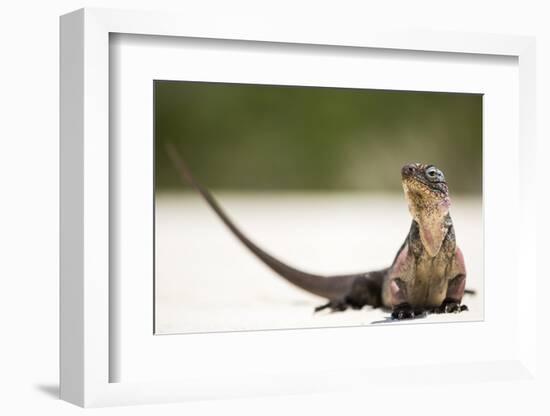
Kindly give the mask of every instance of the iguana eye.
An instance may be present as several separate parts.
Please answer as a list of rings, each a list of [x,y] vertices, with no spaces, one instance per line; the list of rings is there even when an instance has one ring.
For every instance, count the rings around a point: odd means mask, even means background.
[[[434,167],[429,167],[425,172],[429,180],[434,181],[443,181],[444,179],[443,173],[441,171]]]

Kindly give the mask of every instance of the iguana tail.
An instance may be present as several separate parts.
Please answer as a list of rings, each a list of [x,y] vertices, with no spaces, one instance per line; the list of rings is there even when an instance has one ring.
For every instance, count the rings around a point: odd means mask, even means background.
[[[195,188],[223,222],[231,231],[239,241],[243,244],[259,259],[266,265],[279,275],[291,283],[313,294],[330,299],[341,299],[350,292],[351,287],[355,279],[365,274],[358,274],[335,276],[327,277],[309,273],[298,270],[282,262],[269,254],[259,247],[246,236],[239,229],[227,215],[210,192],[195,179],[173,144],[169,143],[166,146],[167,153],[183,181]]]

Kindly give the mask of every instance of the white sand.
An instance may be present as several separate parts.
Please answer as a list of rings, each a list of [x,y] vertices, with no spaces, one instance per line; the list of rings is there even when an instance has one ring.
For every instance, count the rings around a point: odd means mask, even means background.
[[[433,315],[412,321],[390,322],[388,312],[368,308],[337,313],[322,312],[314,314],[312,309],[325,301],[289,284],[266,267],[235,239],[209,208],[196,195],[174,196],[161,194],[157,199],[156,214],[156,326],[158,334],[222,331],[344,326],[356,325],[399,324],[483,320],[483,242],[481,200],[453,198],[452,214],[459,244],[463,250],[468,271],[467,287],[477,290],[477,295],[465,297],[464,301],[471,310],[459,314]],[[251,238],[273,255],[300,269],[321,274],[337,274],[372,270],[390,264],[408,231],[410,219],[403,196],[348,194],[295,194],[259,193],[251,194],[217,193],[218,199],[232,218]]]

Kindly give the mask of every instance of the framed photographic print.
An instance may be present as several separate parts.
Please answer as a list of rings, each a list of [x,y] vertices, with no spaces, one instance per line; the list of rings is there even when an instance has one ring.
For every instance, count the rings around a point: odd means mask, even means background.
[[[156,80],[154,84],[155,120],[155,334],[243,330],[280,329],[387,323],[483,319],[482,150],[482,94],[425,92]],[[222,221],[216,224],[213,212],[196,195],[184,193],[196,179],[186,166],[189,183],[179,170],[182,163],[197,167],[196,174],[221,189],[218,204]],[[407,297],[396,303],[392,296],[391,281],[409,261],[416,265],[405,274]],[[286,263],[254,242],[250,233],[256,228],[261,235],[256,236],[294,265],[333,273],[331,277],[303,271]],[[409,181],[417,174],[423,182],[427,170],[430,187],[424,198]],[[445,174],[434,165],[406,163],[426,158],[445,169]],[[465,267],[457,265],[461,251],[468,261],[467,284]],[[246,225],[249,218],[254,221],[245,233],[230,217]],[[425,254],[429,238],[433,238],[433,256]],[[453,283],[434,282],[438,266],[440,275]],[[423,285],[423,268],[429,268],[430,282]],[[438,190],[448,182],[454,193],[451,201],[449,189]],[[423,253],[412,254],[415,243]],[[202,188],[211,198],[217,199],[207,188]],[[400,309],[392,307],[400,303],[409,303]],[[226,212],[223,202],[234,208]],[[461,293],[451,293],[456,286]]]
[[[474,34],[381,32],[373,29],[359,35],[335,31],[307,33],[291,28],[261,27],[243,17],[242,31],[236,34],[229,23],[211,23],[169,14],[86,9],[61,17],[61,244],[61,398],[83,406],[161,402],[208,398],[369,389],[374,391],[413,374],[417,385],[452,382],[519,381],[533,378],[536,327],[522,306],[533,302],[536,274],[528,247],[534,243],[529,213],[531,178],[533,131],[528,118],[534,107],[534,42],[531,38]],[[502,222],[509,224],[503,240]]]

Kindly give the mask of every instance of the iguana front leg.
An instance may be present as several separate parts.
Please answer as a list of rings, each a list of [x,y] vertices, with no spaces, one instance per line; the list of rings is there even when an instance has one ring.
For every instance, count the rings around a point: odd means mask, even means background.
[[[406,282],[412,280],[415,274],[415,264],[413,256],[410,252],[407,244],[405,244],[397,256],[391,269],[389,284],[390,303],[392,307],[392,311],[391,315],[392,319],[411,319],[424,314],[423,308],[414,307],[410,304]]]
[[[440,306],[431,310],[432,313],[457,313],[468,310],[468,306],[461,304],[462,297],[464,293],[466,276],[461,274],[452,279],[449,283],[449,288],[448,288],[446,297]]]
[[[400,320],[407,319],[412,319],[418,316],[424,315],[425,311],[423,308],[416,307],[416,309],[409,304],[405,282],[400,278],[394,278],[390,283],[390,290],[392,299],[393,307],[391,315],[392,319],[396,319]]]
[[[469,310],[467,306],[461,304],[465,289],[466,281],[466,268],[461,250],[457,247],[453,261],[452,274],[454,277],[449,281],[445,299],[440,306],[432,310],[433,313],[456,313]]]

